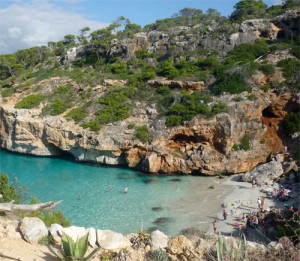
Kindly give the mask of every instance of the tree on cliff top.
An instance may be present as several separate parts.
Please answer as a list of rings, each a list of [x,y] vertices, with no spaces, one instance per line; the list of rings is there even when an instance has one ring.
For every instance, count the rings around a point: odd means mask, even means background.
[[[265,13],[267,8],[267,5],[261,0],[241,0],[234,6],[234,10],[233,12],[230,16],[230,20],[240,22],[247,19],[261,18]]]

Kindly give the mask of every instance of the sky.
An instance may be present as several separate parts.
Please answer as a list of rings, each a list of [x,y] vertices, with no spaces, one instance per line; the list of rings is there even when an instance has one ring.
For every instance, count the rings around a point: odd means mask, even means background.
[[[121,16],[128,18],[131,22],[143,26],[155,22],[156,20],[170,17],[185,7],[201,9],[205,12],[209,8],[217,9],[224,16],[229,16],[233,10],[233,6],[240,0],[0,0],[0,54],[12,53],[18,50],[40,45],[45,45],[50,41],[58,41],[63,39],[64,35],[71,34],[78,35],[80,29],[86,26],[90,27],[92,31],[102,28],[106,26],[117,18]],[[279,0],[263,0],[268,5],[277,4]]]

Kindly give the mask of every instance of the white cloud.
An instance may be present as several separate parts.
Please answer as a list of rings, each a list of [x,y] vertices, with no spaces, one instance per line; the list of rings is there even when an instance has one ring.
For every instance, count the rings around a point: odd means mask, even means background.
[[[18,1],[5,8],[0,9],[0,15],[1,19],[0,26],[0,53],[12,53],[17,50],[39,45],[44,45],[48,42],[62,40],[64,35],[69,34],[78,35],[80,29],[86,26],[90,27],[92,31],[105,26],[105,24],[95,21],[86,19],[82,15],[75,13],[70,13],[46,1],[33,1],[29,3],[23,3]]]

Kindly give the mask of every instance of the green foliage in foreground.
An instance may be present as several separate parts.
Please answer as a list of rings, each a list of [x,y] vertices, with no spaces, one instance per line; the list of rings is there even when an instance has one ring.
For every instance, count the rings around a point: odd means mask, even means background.
[[[22,99],[20,102],[16,103],[15,108],[20,109],[29,109],[34,108],[40,105],[40,103],[43,99],[44,97],[40,94],[32,94]]]
[[[53,224],[60,224],[61,226],[66,227],[70,226],[71,224],[70,220],[65,216],[62,210],[58,210],[58,211],[36,212],[34,212],[28,215],[30,217],[35,217],[39,218],[45,223],[46,227],[50,227],[52,223]]]
[[[93,251],[88,256],[84,258],[84,256],[86,253],[88,246],[88,234],[87,234],[80,238],[79,238],[75,243],[71,237],[63,233],[62,238],[62,245],[61,254],[60,254],[56,252],[55,253],[60,260],[65,261],[73,261],[78,260],[87,261],[91,260],[95,257],[96,253],[99,249],[100,248],[97,248]]]
[[[167,261],[169,260],[168,255],[166,252],[160,249],[156,249],[158,250],[155,250],[150,253],[150,257],[152,261]]]
[[[295,112],[291,112],[286,115],[283,122],[284,129],[286,133],[290,135],[300,131],[300,117],[299,113]]]
[[[2,203],[9,202],[13,200],[17,203],[19,202],[18,196],[14,187],[12,187],[9,183],[9,178],[7,174],[3,173],[1,173],[0,176],[0,193],[4,197],[0,198],[0,202]]]
[[[9,202],[13,200],[18,204],[22,203],[23,200],[22,195],[23,191],[17,191],[16,186],[21,188],[21,190],[24,186],[23,187],[18,184],[17,181],[14,181],[13,185],[9,185],[9,178],[7,174],[1,172],[0,177],[0,193],[4,197],[0,198],[0,203],[4,203]],[[45,225],[48,227],[55,223],[59,224],[65,227],[70,225],[71,223],[66,217],[61,209],[57,211],[53,211],[45,212],[38,211],[32,212],[28,215],[26,216],[33,217],[37,217],[44,221]],[[38,201],[36,197],[32,197],[31,204],[35,204],[39,202]],[[20,215],[23,216],[23,214]]]
[[[229,247],[227,244],[226,238],[225,238],[219,233],[218,239],[216,243],[217,257],[217,261],[224,261],[228,260],[235,261],[242,261],[247,260],[247,252],[246,239],[244,233],[240,239],[238,246],[236,247],[234,243],[233,238],[231,238]]]

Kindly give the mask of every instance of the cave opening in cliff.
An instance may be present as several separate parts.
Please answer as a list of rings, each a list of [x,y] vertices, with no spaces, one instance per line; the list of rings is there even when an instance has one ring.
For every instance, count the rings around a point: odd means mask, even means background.
[[[268,118],[277,118],[277,117],[273,112],[271,106],[269,106],[265,108],[262,112],[262,116]]]
[[[177,143],[197,143],[207,141],[203,138],[205,137],[197,136],[193,136],[182,134],[178,134],[174,136],[173,136],[172,140]]]

